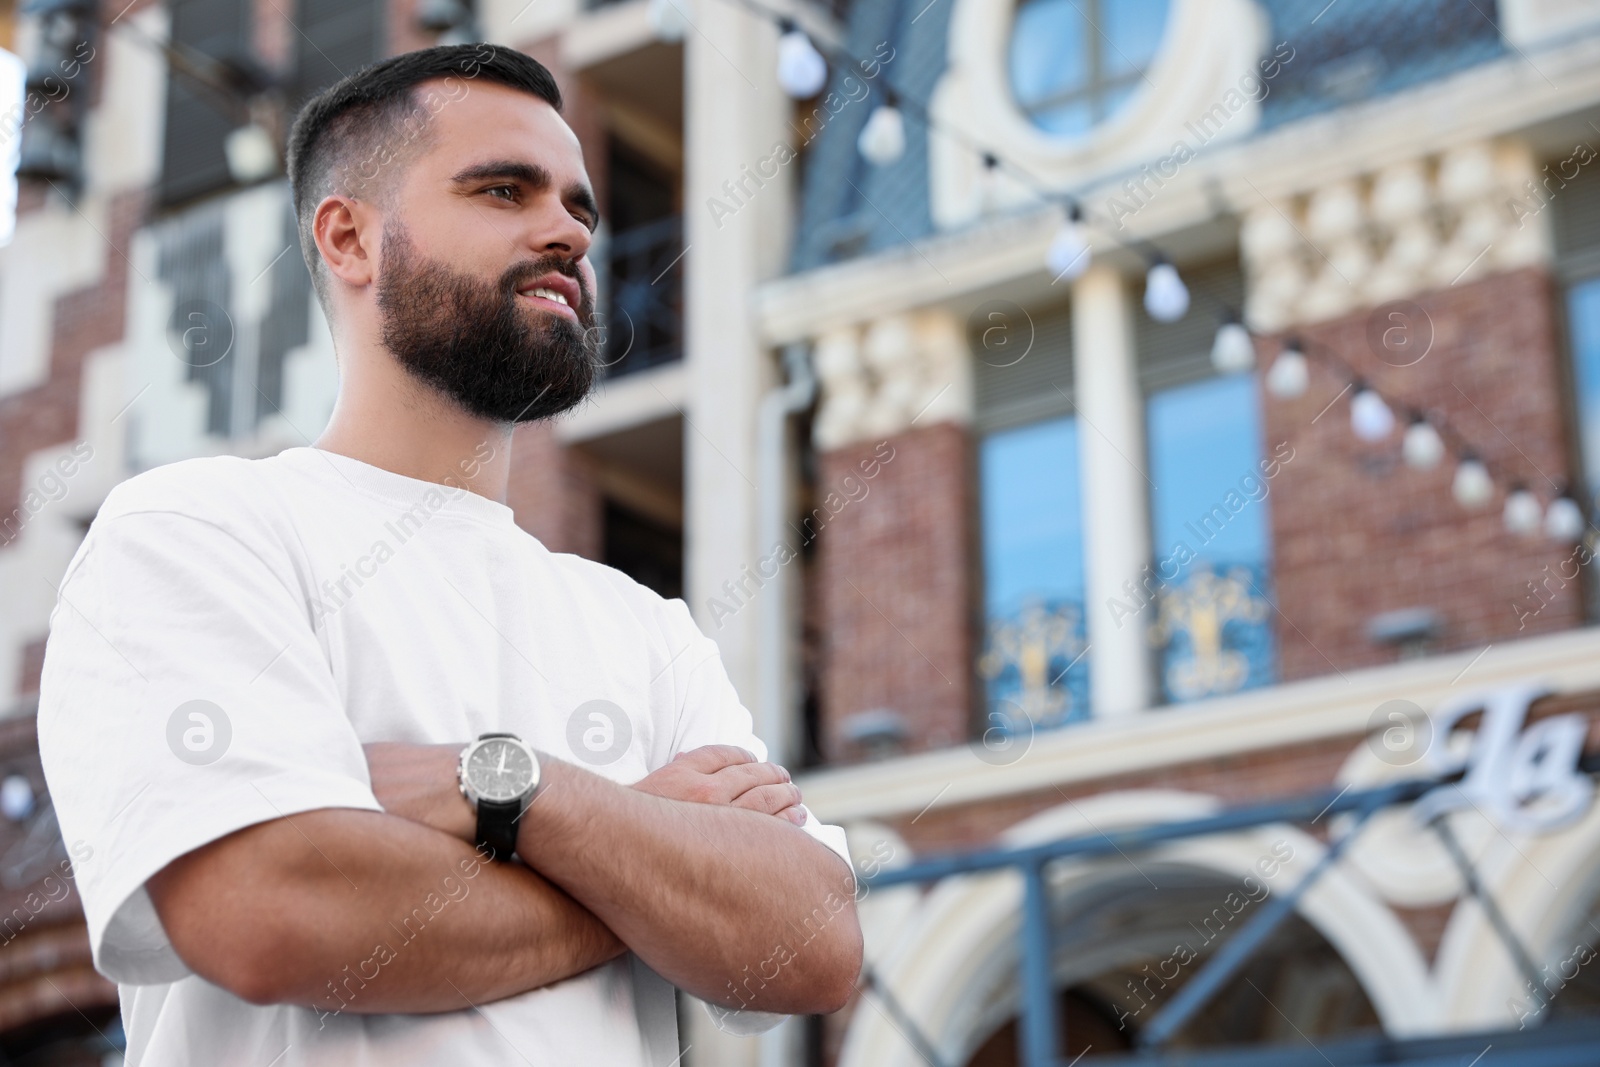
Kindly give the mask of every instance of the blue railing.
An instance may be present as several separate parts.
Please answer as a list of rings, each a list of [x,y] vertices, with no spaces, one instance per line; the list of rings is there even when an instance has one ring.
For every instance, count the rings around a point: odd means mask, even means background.
[[[994,848],[937,856],[861,878],[861,885],[872,889],[929,883],[956,876],[1015,869],[1024,879],[1024,907],[1019,931],[1020,1049],[1023,1067],[1068,1067],[1062,1053],[1052,955],[1055,945],[1047,877],[1049,865],[1059,860],[1129,855],[1167,842],[1282,823],[1307,825],[1348,812],[1354,823],[1333,841],[1310,871],[1239,928],[1142,1030],[1130,1062],[1156,1067],[1283,1067],[1327,1063],[1340,1067],[1369,1067],[1376,1064],[1457,1065],[1465,1060],[1450,1058],[1477,1038],[1459,1037],[1401,1041],[1385,1037],[1358,1037],[1312,1049],[1258,1046],[1215,1050],[1171,1049],[1169,1042],[1241,969],[1292,913],[1305,892],[1334,864],[1371,815],[1389,806],[1411,802],[1458,777],[1408,779],[1361,791],[1348,788],[1233,808],[1202,818],[1092,834],[1033,845]],[[1504,1067],[1587,1067],[1600,1062],[1600,1035],[1590,1022],[1573,1030],[1554,1027],[1551,1034],[1503,1032],[1490,1035]],[[1434,823],[1471,893],[1489,915],[1514,957],[1531,968],[1526,950],[1503,919],[1447,825]],[[903,1036],[930,1067],[945,1067],[934,1045],[870,966],[862,987],[881,1002]],[[1600,755],[1587,755],[1578,764],[1586,774],[1600,772]],[[1113,1062],[1098,1056],[1092,1062]]]

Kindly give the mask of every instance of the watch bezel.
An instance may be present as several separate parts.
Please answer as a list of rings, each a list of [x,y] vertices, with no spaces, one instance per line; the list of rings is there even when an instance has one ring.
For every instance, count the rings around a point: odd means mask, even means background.
[[[512,735],[496,735],[478,738],[464,747],[458,760],[458,785],[464,797],[476,807],[483,800],[502,803],[527,799],[537,791],[542,776],[540,761],[536,751],[519,737]],[[486,796],[480,793],[469,777],[469,769],[472,756],[483,747],[496,741],[515,745],[524,751],[528,757],[532,772],[531,780],[524,792],[508,797]]]

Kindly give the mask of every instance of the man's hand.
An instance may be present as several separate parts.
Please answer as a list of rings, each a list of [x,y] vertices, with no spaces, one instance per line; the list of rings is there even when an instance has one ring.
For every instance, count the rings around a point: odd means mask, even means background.
[[[798,826],[807,822],[799,791],[784,768],[775,764],[758,762],[750,752],[734,746],[714,745],[679,753],[673,761],[637,782],[633,788],[668,799],[739,807],[782,818]],[[464,743],[435,745],[400,743],[370,743],[365,745],[373,793],[386,812],[447,833],[470,844],[476,840],[476,820],[472,807],[459,790],[456,770]]]
[[[738,807],[783,818],[799,826],[805,825],[807,816],[801,802],[800,790],[791,782],[789,772],[777,764],[758,762],[750,752],[734,746],[713,745],[679,753],[671,762],[634,784],[634,788],[666,799]]]

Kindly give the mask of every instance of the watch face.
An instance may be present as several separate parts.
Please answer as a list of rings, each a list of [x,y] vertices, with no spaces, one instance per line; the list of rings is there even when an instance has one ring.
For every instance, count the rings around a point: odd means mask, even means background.
[[[465,778],[479,798],[494,801],[506,801],[522,797],[536,784],[537,770],[526,748],[514,741],[504,738],[491,738],[478,744],[469,755],[465,770]]]

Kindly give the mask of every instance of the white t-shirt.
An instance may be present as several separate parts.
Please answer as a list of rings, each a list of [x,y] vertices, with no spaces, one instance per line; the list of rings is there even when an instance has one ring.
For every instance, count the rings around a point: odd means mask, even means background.
[[[699,631],[682,599],[666,600],[615,569],[569,554],[554,554],[515,524],[510,508],[468,491],[420,481],[323,450],[295,447],[264,461],[221,456],[173,464],[134,477],[111,492],[66,573],[51,621],[38,714],[40,752],[64,839],[72,847],[96,968],[118,982],[131,1065],[155,1067],[383,1067],[585,1063],[666,1067],[678,1057],[673,990],[630,953],[572,979],[471,1010],[429,1015],[321,1014],[308,1008],[253,1005],[192,973],[174,952],[149,899],[145,881],[175,858],[242,827],[316,808],[378,809],[361,746],[364,742],[460,743],[499,730],[621,783],[633,783],[684,750],[721,742],[765,755],[711,640]],[[842,831],[811,818],[806,829],[849,861]],[[735,1014],[734,1025],[763,1030],[779,1017]]]

